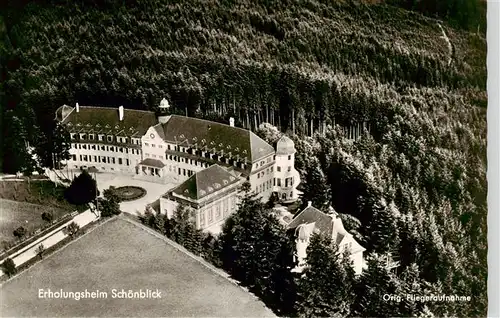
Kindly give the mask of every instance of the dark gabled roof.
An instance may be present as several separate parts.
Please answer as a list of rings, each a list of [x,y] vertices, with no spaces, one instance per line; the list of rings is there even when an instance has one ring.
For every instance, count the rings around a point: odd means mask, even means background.
[[[162,168],[166,165],[161,161],[156,159],[148,158],[140,162],[139,164],[142,165],[159,168]]]
[[[316,223],[315,226],[321,233],[331,237],[333,229],[332,220],[330,216],[311,206],[306,208],[296,216],[294,218],[288,225],[288,228],[291,229],[297,228],[299,225],[312,223]]]
[[[172,190],[172,192],[191,199],[198,200],[208,195],[212,194],[240,181],[240,179],[232,174],[222,167],[216,164],[215,164],[190,177],[190,178],[177,187]]]
[[[140,137],[146,133],[149,127],[155,125],[157,122],[154,112],[144,111],[138,110],[124,109],[124,117],[122,121],[119,120],[119,113],[118,108],[86,106],[79,106],[79,112],[73,109],[66,118],[62,121],[66,126],[69,132],[89,132],[107,134],[113,134],[130,137]]]
[[[250,163],[258,160],[270,154],[274,153],[274,148],[252,132],[244,129],[228,125],[200,119],[175,115],[170,115],[166,123],[162,124],[166,142],[175,143],[181,145],[192,146],[196,144],[198,148],[202,148],[206,146],[208,150],[216,149],[217,154],[223,152],[226,154],[231,153],[232,157],[239,155],[239,158],[243,160],[246,158]]]

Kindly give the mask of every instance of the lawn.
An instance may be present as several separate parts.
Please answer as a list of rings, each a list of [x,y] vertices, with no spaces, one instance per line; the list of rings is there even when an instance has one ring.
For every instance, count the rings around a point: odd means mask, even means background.
[[[164,316],[187,317],[251,317],[274,316],[265,306],[252,295],[209,270],[200,263],[138,227],[120,219],[116,219],[105,224],[3,285],[0,291],[0,301],[2,316],[53,316],[120,317],[140,316],[155,317]],[[109,297],[105,299],[38,299],[38,289],[57,291],[61,289],[65,291],[106,291]],[[161,299],[112,299],[112,288],[130,290],[148,289],[161,291]]]
[[[16,239],[13,234],[13,231],[20,226],[23,226],[27,231],[27,233],[31,233],[44,226],[49,226],[46,222],[42,220],[41,215],[44,212],[51,212],[53,215],[55,220],[64,215],[73,212],[69,210],[53,207],[23,202],[18,202],[4,199],[0,199],[0,248],[6,243],[10,243],[15,242]]]

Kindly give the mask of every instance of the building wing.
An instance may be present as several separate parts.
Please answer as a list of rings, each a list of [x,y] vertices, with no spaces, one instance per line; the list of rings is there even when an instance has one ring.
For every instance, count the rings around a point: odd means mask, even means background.
[[[123,110],[123,119],[120,120],[118,108],[86,106],[79,106],[78,112],[75,108],[64,118],[62,118],[62,123],[65,124],[69,132],[113,134],[129,137],[135,137],[139,138],[146,133],[150,126],[154,126],[157,122],[154,112],[126,109]],[[61,113],[65,110],[66,109],[61,109]]]
[[[184,197],[194,200],[199,200],[207,196],[223,189],[240,181],[240,179],[222,167],[216,164],[215,164],[197,173],[175,188],[171,192]]]
[[[164,131],[165,141],[187,147],[195,147],[214,153],[221,155],[227,155],[231,154],[232,157],[239,157],[240,160],[246,160],[250,163],[266,156],[274,153],[274,148],[252,132],[244,129],[220,123],[184,116],[172,115],[162,126]]]

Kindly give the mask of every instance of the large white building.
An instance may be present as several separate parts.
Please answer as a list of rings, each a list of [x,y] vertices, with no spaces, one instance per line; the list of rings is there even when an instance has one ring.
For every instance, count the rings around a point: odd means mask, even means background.
[[[226,213],[220,220],[216,207],[214,217],[209,216],[212,210],[205,208],[206,201],[213,197],[222,198],[222,203],[227,198],[231,201],[238,185],[245,180],[249,181],[254,192],[263,200],[268,200],[274,191],[283,202],[294,202],[298,197],[297,187],[300,182],[299,174],[294,167],[295,146],[292,140],[284,135],[278,142],[276,149],[251,131],[234,126],[234,119],[228,125],[195,118],[168,114],[168,102],[164,99],[160,105],[161,114],[157,117],[154,112],[124,109],[121,105],[119,108],[79,106],[73,107],[63,105],[56,112],[56,117],[67,129],[71,136],[70,159],[66,163],[70,169],[93,167],[101,171],[128,174],[133,174],[135,178],[160,183],[174,182],[178,185],[177,190],[168,192],[160,201],[162,212],[170,213],[176,202],[188,203],[194,207],[201,207],[196,220],[199,228],[205,228],[226,218]],[[193,180],[197,180],[196,185],[196,194],[191,193]],[[232,202],[221,206],[223,212],[226,206],[233,208]],[[211,223],[207,220],[218,220]],[[236,181],[230,181],[233,176]]]

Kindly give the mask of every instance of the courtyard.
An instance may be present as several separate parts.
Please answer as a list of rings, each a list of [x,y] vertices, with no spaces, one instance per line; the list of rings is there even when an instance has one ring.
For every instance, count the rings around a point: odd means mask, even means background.
[[[2,316],[50,316],[54,317],[71,316],[97,317],[140,316],[157,317],[161,316],[182,317],[269,317],[275,315],[252,295],[213,272],[197,261],[141,228],[119,218],[110,221],[9,281],[1,287],[0,300]],[[89,291],[103,291],[108,293],[108,298],[92,299],[46,299],[38,297],[39,289],[70,292]],[[112,289],[125,290],[160,290],[162,299],[124,299],[112,298]]]
[[[142,188],[147,191],[145,195],[136,200],[124,201],[120,203],[121,211],[136,215],[137,212],[144,213],[146,205],[150,204],[156,201],[170,189],[177,185],[174,183],[170,183],[164,184],[146,181],[134,178],[133,175],[124,175],[117,173],[97,172],[99,173],[91,173],[92,177],[96,178],[98,188],[102,196],[103,191],[111,186],[117,187],[133,186]]]

